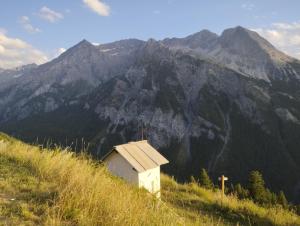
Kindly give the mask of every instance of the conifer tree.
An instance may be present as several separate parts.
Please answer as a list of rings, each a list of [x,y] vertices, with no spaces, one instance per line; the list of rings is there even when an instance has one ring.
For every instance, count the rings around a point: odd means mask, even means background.
[[[261,173],[258,171],[253,171],[250,173],[249,180],[249,188],[250,194],[254,201],[261,203],[266,203],[268,202],[267,191],[265,187],[265,182],[263,178]]]
[[[200,185],[208,189],[212,189],[214,186],[208,174],[207,173],[207,172],[203,167],[200,173],[199,181]]]
[[[280,191],[278,195],[277,201],[279,205],[280,204],[285,208],[289,207],[288,206],[288,202],[283,191]]]
[[[192,175],[190,178],[190,182],[193,183],[198,183],[194,176]]]
[[[268,189],[266,187],[265,192],[265,200],[263,200],[265,204],[271,204],[273,205],[277,203],[277,195],[273,192],[272,192]]]
[[[249,191],[246,189],[242,187],[240,183],[239,183],[234,186],[234,190],[236,194],[238,197],[238,198],[243,199],[247,198],[249,195]]]
[[[234,186],[234,190],[239,197],[242,192],[242,187],[240,183],[239,183]]]
[[[295,212],[300,216],[300,204],[296,205],[294,207]]]

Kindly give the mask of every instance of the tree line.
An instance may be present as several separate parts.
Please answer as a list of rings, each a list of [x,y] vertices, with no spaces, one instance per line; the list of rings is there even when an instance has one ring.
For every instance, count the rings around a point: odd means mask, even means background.
[[[276,205],[280,205],[286,209],[292,209],[300,215],[300,206],[296,206],[289,203],[283,191],[280,191],[277,193],[271,191],[266,187],[265,182],[262,175],[259,171],[255,170],[250,172],[248,180],[248,183],[246,187],[244,187],[239,183],[230,187],[226,188],[226,193],[232,194],[236,195],[239,199],[252,199],[255,203],[266,206]],[[194,176],[191,176],[191,182],[196,183],[203,187],[207,189],[215,189],[219,186],[215,186],[213,182],[205,169],[201,169],[200,173],[197,180]]]

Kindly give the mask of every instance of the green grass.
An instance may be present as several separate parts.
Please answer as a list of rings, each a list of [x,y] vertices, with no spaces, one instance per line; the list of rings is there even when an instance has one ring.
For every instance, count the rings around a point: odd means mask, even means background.
[[[178,183],[168,176],[162,174],[162,187],[163,185],[162,193],[163,201],[171,205],[181,217],[189,219],[190,221],[201,222],[198,224],[204,223],[216,225],[294,225],[292,226],[300,225],[300,217],[292,212],[285,210],[280,206],[276,206],[265,208],[257,205],[250,200],[240,200],[232,195],[227,195],[221,203],[221,194],[219,190],[213,191],[205,189],[194,183],[184,184],[180,184]]]
[[[162,174],[162,202],[158,200],[144,190],[128,184],[118,178],[112,176],[105,167],[83,155],[76,155],[66,150],[49,150],[25,144],[0,133],[0,225],[300,225],[300,220],[298,216],[291,212],[284,210],[280,207],[264,208],[258,206],[251,201],[247,200],[242,201],[233,196],[228,196],[221,205],[220,198],[220,193],[204,189],[193,183],[189,184],[180,184],[168,176]]]

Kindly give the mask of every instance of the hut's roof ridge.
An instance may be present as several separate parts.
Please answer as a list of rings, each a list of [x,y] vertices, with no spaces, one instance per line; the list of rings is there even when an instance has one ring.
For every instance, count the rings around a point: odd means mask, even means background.
[[[143,172],[150,169],[155,168],[161,165],[168,163],[169,161],[165,158],[153,147],[149,144],[147,140],[140,140],[142,141],[131,142],[124,144],[114,146],[114,148],[101,159],[104,160],[114,151],[118,152],[122,157],[126,159],[129,163],[134,168],[139,172]]]

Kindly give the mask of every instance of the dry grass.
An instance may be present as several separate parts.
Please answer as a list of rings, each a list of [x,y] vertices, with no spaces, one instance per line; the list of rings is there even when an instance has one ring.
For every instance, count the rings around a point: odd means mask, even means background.
[[[46,206],[40,216],[33,215],[38,218],[35,220],[45,225],[178,225],[182,224],[181,218],[175,217],[172,211],[146,192],[129,185],[118,179],[113,177],[107,172],[105,167],[98,165],[88,158],[82,156],[76,157],[70,152],[66,150],[56,150],[50,151],[44,150],[18,142],[6,143],[0,143],[0,156],[8,161],[13,161],[16,168],[25,168],[27,172],[23,176],[27,182],[23,186],[33,187],[30,192],[40,192],[40,185],[46,183],[51,184],[51,188],[47,193],[54,194],[42,203]],[[6,181],[2,183],[1,190],[9,194],[22,194],[21,189],[12,188],[10,179],[6,177]],[[23,213],[12,212],[11,214],[33,221],[25,217]],[[34,182],[29,182],[28,178],[30,174],[35,178]],[[22,196],[17,199],[22,200]]]
[[[67,150],[48,150],[25,144],[0,134],[0,224],[9,225],[121,225],[260,225],[300,225],[300,220],[298,216],[279,207],[267,208],[260,207],[248,200],[241,201],[232,196],[227,197],[221,205],[220,200],[220,193],[204,189],[195,184],[179,184],[168,176],[162,174],[162,203],[145,191],[130,185],[117,178],[110,175],[105,168],[84,155],[76,156]],[[1,143],[1,139],[6,141]]]
[[[257,205],[250,200],[240,200],[233,196],[226,196],[222,203],[220,190],[215,192],[203,188],[194,183],[184,184],[179,184],[167,175],[161,175],[162,183],[162,196],[164,201],[171,204],[173,208],[177,209],[177,213],[183,217],[192,219],[196,221],[201,221],[200,225],[204,222],[208,224],[219,225],[288,225],[293,226],[300,225],[300,217],[292,212],[284,209],[280,206],[276,206],[265,208]]]

